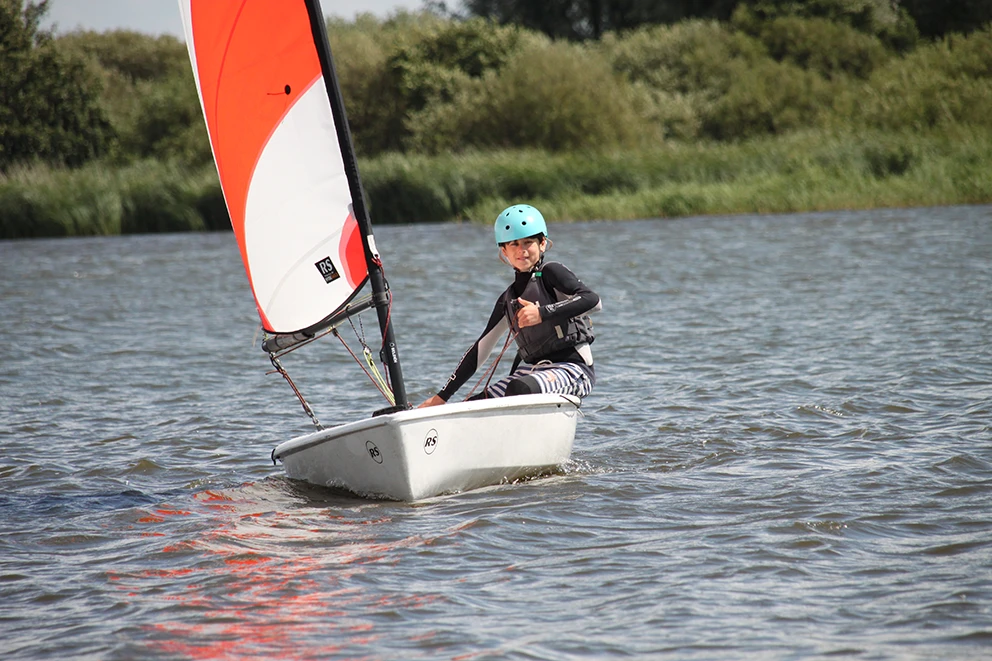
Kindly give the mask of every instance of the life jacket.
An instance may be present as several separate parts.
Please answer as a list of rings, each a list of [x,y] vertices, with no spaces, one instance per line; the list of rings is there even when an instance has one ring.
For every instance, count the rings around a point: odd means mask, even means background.
[[[504,292],[504,304],[511,329],[515,332],[519,358],[528,363],[536,363],[546,356],[562,350],[593,342],[592,323],[586,314],[557,322],[546,320],[537,325],[521,328],[517,325],[516,314],[520,307],[512,286]],[[530,279],[519,297],[541,306],[559,302],[570,297],[556,291],[549,291],[541,275],[541,269],[532,273]]]

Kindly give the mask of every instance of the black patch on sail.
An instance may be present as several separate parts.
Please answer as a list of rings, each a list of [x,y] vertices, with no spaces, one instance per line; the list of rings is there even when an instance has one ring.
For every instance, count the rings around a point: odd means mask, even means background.
[[[329,256],[328,256],[314,264],[318,270],[328,284],[339,278],[340,275]]]

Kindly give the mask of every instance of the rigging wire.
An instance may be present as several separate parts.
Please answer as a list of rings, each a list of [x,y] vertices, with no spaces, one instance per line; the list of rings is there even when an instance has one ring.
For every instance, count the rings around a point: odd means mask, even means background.
[[[395,405],[395,398],[391,388],[387,381],[383,377],[374,360],[372,352],[366,341],[364,326],[360,315],[358,316],[359,326],[357,330],[350,316],[349,321],[361,345],[363,356],[367,370],[363,365],[363,369],[391,405]],[[361,366],[361,362],[344,342],[343,338],[338,335],[342,342],[356,360]]]
[[[309,404],[279,361],[280,357],[327,335],[333,333],[391,406],[395,406],[395,398],[389,378],[389,371],[385,369],[385,377],[379,368],[367,343],[360,313],[347,316],[347,318],[362,348],[362,360],[350,347],[338,330],[337,325],[330,327],[308,339],[281,351],[269,353],[270,361],[276,370],[290,385],[305,411],[318,430],[324,429]],[[393,300],[392,292],[386,284],[387,301],[385,322],[381,330],[380,359],[384,361],[382,357],[385,349],[386,333],[390,323]],[[377,256],[373,259],[382,272],[385,281],[385,275],[381,261]],[[359,327],[356,328],[353,319],[358,316]]]
[[[304,410],[318,430],[322,430],[323,427],[317,418],[314,412],[287,372],[283,367],[278,359],[274,354],[269,353],[270,361],[277,371],[290,385],[300,402]]]

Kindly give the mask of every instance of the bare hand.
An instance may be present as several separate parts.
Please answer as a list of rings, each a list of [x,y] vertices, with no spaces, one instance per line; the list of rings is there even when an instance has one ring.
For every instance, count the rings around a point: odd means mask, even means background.
[[[419,405],[417,408],[422,408],[440,405],[446,404],[446,402],[437,395],[434,395]]]
[[[526,300],[522,298],[516,299],[522,307],[517,312],[517,325],[521,328],[538,325],[542,322],[539,306],[532,302]]]

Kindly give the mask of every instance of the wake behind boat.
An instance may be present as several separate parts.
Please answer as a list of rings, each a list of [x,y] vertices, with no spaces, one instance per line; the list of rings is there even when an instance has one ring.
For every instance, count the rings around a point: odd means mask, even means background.
[[[191,62],[222,189],[265,334],[262,346],[274,367],[289,383],[318,431],[280,444],[271,455],[283,463],[287,476],[322,486],[343,487],[361,495],[408,501],[510,481],[545,472],[569,459],[576,426],[579,398],[562,395],[526,395],[410,410],[390,315],[392,299],[374,238],[319,0],[179,0]],[[333,332],[341,323],[374,308],[380,331],[379,359],[386,374],[381,373],[363,336],[360,363],[391,405],[372,417],[325,430],[281,363],[279,358]],[[358,298],[368,284],[371,296]]]

